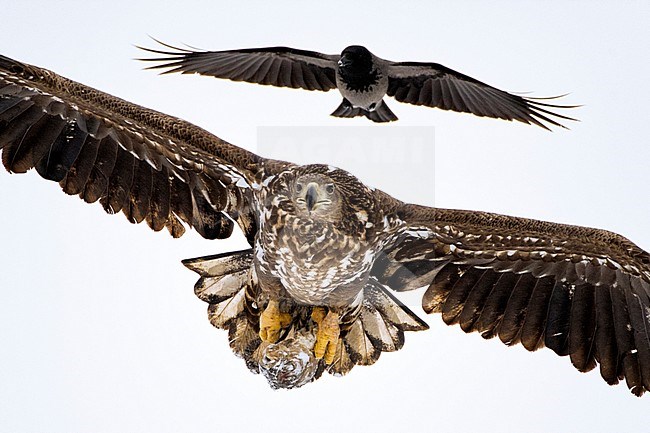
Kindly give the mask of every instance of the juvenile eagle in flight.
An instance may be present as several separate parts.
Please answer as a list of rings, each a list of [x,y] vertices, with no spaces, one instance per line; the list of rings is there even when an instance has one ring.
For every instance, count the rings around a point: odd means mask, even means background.
[[[274,47],[243,49],[223,51],[206,51],[178,48],[156,41],[168,49],[161,50],[139,47],[144,50],[164,57],[144,58],[139,60],[158,63],[148,69],[165,69],[165,73],[180,72],[184,74],[192,73],[266,85],[324,91],[338,89],[344,100],[331,115],[337,117],[352,117],[363,116],[375,122],[388,122],[399,120],[383,100],[384,96],[390,96],[401,102],[473,114],[477,116],[519,121],[549,129],[546,124],[559,127],[565,127],[558,120],[577,120],[550,110],[578,107],[552,104],[544,101],[558,98],[527,98],[503,91],[437,63],[407,62],[394,62],[377,57],[363,46],[348,46],[339,56],[285,47]]]
[[[263,372],[272,386],[290,388],[308,383],[324,372],[345,373],[356,364],[373,364],[382,352],[400,349],[404,341],[404,331],[425,329],[427,325],[389,293],[425,287],[422,304],[426,313],[440,313],[446,324],[458,323],[465,332],[478,331],[485,339],[497,336],[508,346],[519,342],[530,351],[546,346],[560,355],[568,355],[576,369],[587,372],[599,364],[602,377],[611,385],[624,378],[634,395],[650,390],[650,255],[620,235],[601,230],[472,211],[440,209],[405,203],[364,185],[348,172],[324,165],[300,165],[266,159],[231,144],[188,122],[125,101],[40,68],[0,56],[0,148],[5,169],[19,174],[34,168],[46,179],[58,182],[66,193],[77,195],[89,203],[99,201],[108,213],[122,212],[132,224],[144,221],[155,231],[167,228],[174,237],[182,236],[185,226],[193,227],[204,239],[228,238],[236,223],[245,234],[251,249],[185,261],[186,265],[201,275],[194,292],[209,305],[209,317],[213,325],[228,329],[231,346],[255,372]]]

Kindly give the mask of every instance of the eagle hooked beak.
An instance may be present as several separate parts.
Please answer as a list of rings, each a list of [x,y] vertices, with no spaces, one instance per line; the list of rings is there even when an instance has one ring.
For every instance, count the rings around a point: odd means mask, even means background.
[[[305,198],[306,202],[307,209],[310,213],[318,200],[318,195],[317,186],[314,184],[310,184],[308,187]]]

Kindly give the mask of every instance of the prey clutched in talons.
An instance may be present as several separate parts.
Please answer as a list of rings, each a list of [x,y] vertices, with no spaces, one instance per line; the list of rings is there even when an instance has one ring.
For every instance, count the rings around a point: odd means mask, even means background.
[[[340,330],[338,313],[332,311],[328,311],[322,307],[314,307],[311,317],[313,321],[318,324],[318,329],[316,338],[316,342],[314,346],[314,354],[317,359],[323,358],[326,364],[332,364],[335,358],[337,346],[339,343]]]
[[[260,328],[259,335],[263,342],[275,343],[279,340],[282,330],[290,325],[292,321],[292,316],[288,313],[281,313],[278,301],[274,300],[270,300],[267,306],[260,316],[259,323]]]

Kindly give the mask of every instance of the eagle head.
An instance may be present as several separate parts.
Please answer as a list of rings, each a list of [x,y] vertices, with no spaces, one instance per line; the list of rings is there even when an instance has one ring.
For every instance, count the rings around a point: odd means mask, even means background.
[[[297,177],[293,183],[292,194],[292,198],[296,208],[299,213],[314,219],[323,219],[331,222],[340,220],[341,214],[341,206],[342,202],[340,193],[334,181],[326,175],[318,173],[309,173]]]
[[[277,208],[282,209],[282,214],[298,219],[307,231],[315,233],[314,228],[335,227],[339,231],[348,235],[359,236],[364,232],[370,217],[375,216],[375,202],[374,191],[366,186],[351,174],[341,169],[326,165],[318,164],[311,164],[298,167],[284,173],[273,181],[268,192],[268,197],[266,206],[270,215],[274,215]]]

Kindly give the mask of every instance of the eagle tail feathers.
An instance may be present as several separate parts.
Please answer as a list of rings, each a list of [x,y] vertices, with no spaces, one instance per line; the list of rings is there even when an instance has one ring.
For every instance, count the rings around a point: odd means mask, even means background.
[[[343,347],[339,348],[341,357],[335,361],[329,369],[330,374],[343,375],[350,371],[355,364],[362,365],[370,365],[377,361],[382,352],[390,352],[400,350],[405,342],[404,332],[426,330],[430,326],[398,300],[383,286],[372,277],[364,288],[364,295],[359,315],[350,325],[343,337]]]
[[[252,280],[250,273],[253,256],[253,249],[247,249],[228,253],[183,260],[183,265],[202,276],[195,285],[195,294],[202,300],[208,303],[208,317],[212,325],[220,329],[224,329],[228,331],[230,345],[234,353],[245,360],[249,369],[255,372],[259,372],[258,366],[252,356],[262,343],[258,334],[258,324],[249,319],[260,315],[258,311],[253,311],[256,307],[253,300],[257,291],[256,282]]]
[[[208,304],[208,318],[213,326],[228,331],[230,346],[235,354],[244,359],[249,369],[256,374],[260,372],[260,363],[269,344],[261,341],[259,334],[259,312],[257,304],[259,289],[254,273],[250,272],[253,261],[253,249],[238,251],[184,260],[183,264],[201,276],[195,285],[195,295]],[[334,362],[330,365],[324,365],[320,360],[315,376],[309,380],[315,380],[325,371],[338,376],[346,374],[356,365],[369,365],[375,363],[382,352],[397,351],[404,345],[404,331],[416,331],[428,329],[428,325],[392,295],[386,287],[372,277],[364,288],[362,304],[357,314],[350,316],[350,321],[345,325]],[[288,335],[300,333],[313,334],[316,329],[309,318],[311,306],[294,306],[295,318]]]

